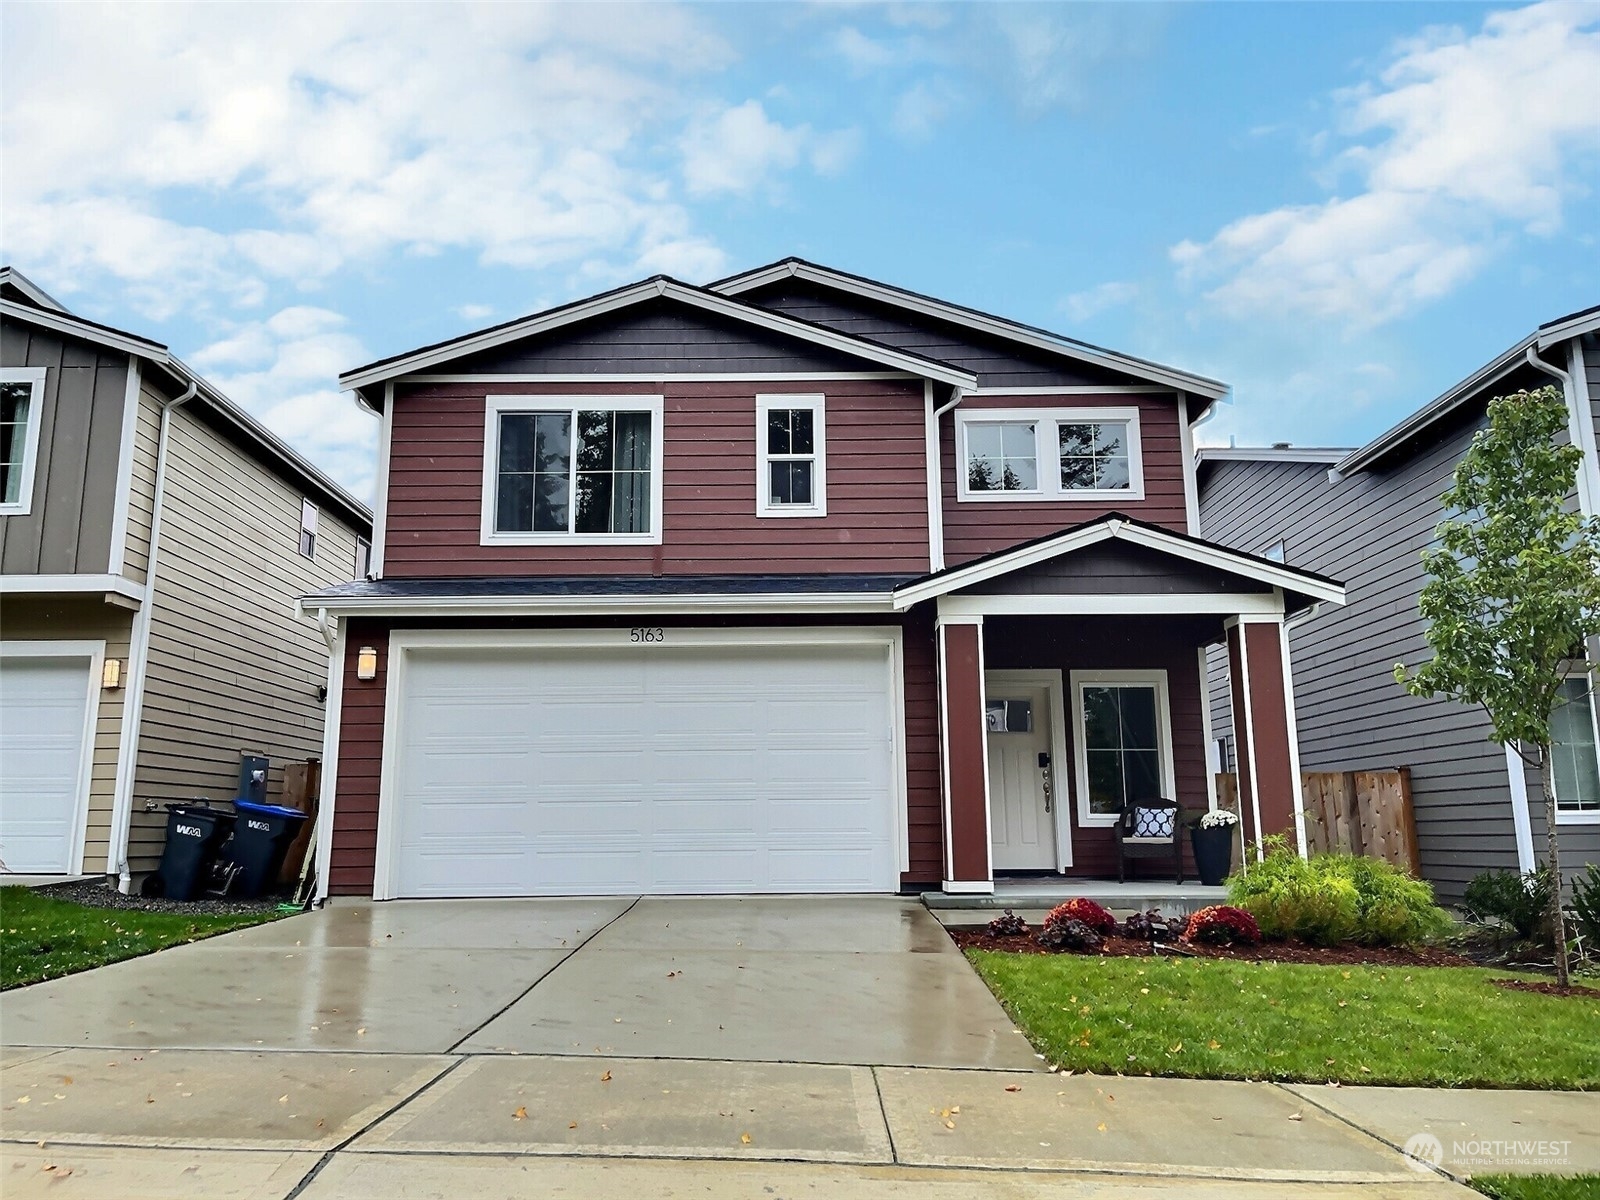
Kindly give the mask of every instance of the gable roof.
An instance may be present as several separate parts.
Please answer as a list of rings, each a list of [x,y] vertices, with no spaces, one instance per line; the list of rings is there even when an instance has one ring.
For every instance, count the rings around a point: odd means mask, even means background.
[[[1113,511],[1091,522],[1033,540],[927,576],[895,589],[895,608],[901,609],[1116,538],[1201,565],[1220,569],[1305,598],[1307,602],[1345,603],[1344,584],[1331,578],[1170,530]]]
[[[1230,388],[1218,381],[1086,343],[1040,328],[817,264],[791,256],[766,266],[732,276],[709,285],[711,290],[733,296],[792,277],[928,317],[932,317],[1054,355],[1103,367],[1212,400],[1226,399]]]
[[[370,535],[372,511],[256,419],[175,356],[165,345],[126,331],[78,317],[60,308],[39,308],[0,297],[0,316],[48,329],[150,362],[175,382],[180,392],[193,385],[196,393],[190,403],[198,403],[229,427],[260,462],[301,486],[322,503],[346,514],[362,535]],[[18,275],[13,270],[8,277],[13,284]]]
[[[1547,322],[1491,361],[1391,428],[1337,463],[1335,470],[1342,474],[1352,474],[1368,469],[1429,429],[1471,403],[1486,389],[1518,368],[1529,364],[1542,350],[1600,328],[1600,304]]]
[[[1351,448],[1319,447],[1301,447],[1289,445],[1276,445],[1269,447],[1200,447],[1194,452],[1197,472],[1224,462],[1255,462],[1331,466],[1343,460],[1353,452]]]
[[[14,299],[20,297],[22,301],[38,308],[52,310],[65,313],[69,310],[19,271],[9,265],[0,267],[0,296]]]
[[[976,376],[952,365],[820,325],[782,314],[658,274],[639,282],[481,330],[373,362],[340,375],[340,386],[358,393],[371,386],[505,344],[560,329],[572,324],[660,298],[821,346],[920,377],[967,389],[977,386]]]

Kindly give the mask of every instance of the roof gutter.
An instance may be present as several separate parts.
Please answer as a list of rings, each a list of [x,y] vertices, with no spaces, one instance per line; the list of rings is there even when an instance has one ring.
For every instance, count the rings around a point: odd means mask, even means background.
[[[187,388],[178,396],[162,403],[159,424],[155,481],[144,600],[134,618],[129,666],[132,688],[125,700],[121,726],[119,765],[112,817],[114,862],[108,862],[108,873],[118,874],[118,890],[126,895],[132,886],[128,856],[134,788],[147,677],[153,608],[156,603],[160,542],[165,504],[165,488],[169,457],[171,414],[198,395],[198,381],[191,376]]]
[[[1550,375],[1561,382],[1564,403],[1567,410],[1569,437],[1572,445],[1582,451],[1588,463],[1593,463],[1593,445],[1586,445],[1585,430],[1576,380],[1570,372],[1543,359],[1539,354],[1540,345],[1530,345],[1526,352],[1526,361],[1532,367]],[[1594,495],[1591,483],[1592,466],[1580,462],[1575,486],[1579,496],[1580,509],[1584,514],[1595,515],[1600,496]]]

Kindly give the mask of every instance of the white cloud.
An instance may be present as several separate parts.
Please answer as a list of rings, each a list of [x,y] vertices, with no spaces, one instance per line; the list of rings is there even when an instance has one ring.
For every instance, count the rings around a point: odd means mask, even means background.
[[[833,43],[835,50],[858,74],[879,69],[896,63],[895,50],[887,44],[867,36],[854,26],[845,26],[834,34]]]
[[[1487,16],[1479,33],[1440,29],[1398,46],[1378,79],[1341,94],[1343,136],[1352,141],[1334,164],[1361,177],[1361,190],[1318,203],[1289,206],[1235,220],[1205,242],[1184,241],[1170,251],[1182,278],[1209,286],[1206,298],[1232,317],[1291,312],[1365,328],[1398,317],[1448,294],[1472,277],[1516,232],[1545,236],[1561,228],[1563,200],[1575,186],[1575,166],[1600,148],[1600,5],[1548,3]]]
[[[807,160],[818,174],[835,174],[849,163],[858,146],[858,136],[852,129],[818,134],[805,124],[790,127],[770,118],[760,100],[751,99],[696,121],[682,139],[684,179],[690,194],[747,193]]]
[[[948,79],[937,78],[920,80],[904,91],[897,100],[890,118],[890,128],[900,136],[912,141],[925,141],[931,138],[939,126],[960,102],[959,92]]]
[[[1123,305],[1133,300],[1139,293],[1139,287],[1131,282],[1111,281],[1069,295],[1063,299],[1060,306],[1063,312],[1074,322],[1086,321],[1106,310]]]
[[[496,310],[493,305],[474,303],[467,303],[455,307],[453,311],[465,321],[480,321],[493,316]]]

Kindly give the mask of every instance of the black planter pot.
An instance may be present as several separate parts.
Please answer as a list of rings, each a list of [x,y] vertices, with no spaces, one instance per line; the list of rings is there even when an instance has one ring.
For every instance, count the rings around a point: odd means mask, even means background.
[[[1223,883],[1230,871],[1236,831],[1234,826],[1219,826],[1207,829],[1197,825],[1190,829],[1193,853],[1200,882],[1207,886],[1217,886]]]

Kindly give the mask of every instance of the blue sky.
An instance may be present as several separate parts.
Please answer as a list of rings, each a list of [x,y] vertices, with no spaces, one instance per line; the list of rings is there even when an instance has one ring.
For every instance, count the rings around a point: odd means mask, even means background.
[[[662,270],[698,282],[793,253],[1229,381],[1236,400],[1203,428],[1203,441],[1364,442],[1547,319],[1600,301],[1600,5],[1323,4],[428,6],[97,6],[12,3],[3,9],[0,254],[82,314],[161,339],[362,495],[370,491],[375,428],[335,387],[338,370]]]

